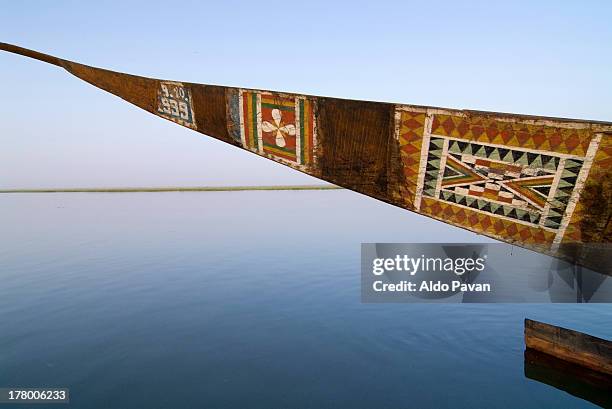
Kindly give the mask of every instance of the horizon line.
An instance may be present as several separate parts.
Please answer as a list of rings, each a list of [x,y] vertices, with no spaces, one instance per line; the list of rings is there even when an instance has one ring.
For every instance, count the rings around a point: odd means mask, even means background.
[[[159,187],[117,187],[65,188],[28,188],[0,189],[0,193],[118,193],[141,192],[199,192],[230,191],[258,191],[303,190],[328,190],[343,189],[342,187],[331,184],[323,184],[319,185],[264,185],[242,186],[202,186],[180,187],[173,186]]]

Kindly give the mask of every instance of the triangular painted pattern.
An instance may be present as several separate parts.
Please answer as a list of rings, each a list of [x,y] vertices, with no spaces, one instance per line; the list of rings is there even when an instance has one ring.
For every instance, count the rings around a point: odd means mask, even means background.
[[[423,195],[429,197],[505,218],[516,220],[536,226],[540,224],[550,229],[559,229],[581,168],[583,161],[575,158],[565,158],[563,169],[560,168],[561,157],[552,152],[534,152],[511,147],[501,147],[466,140],[448,139],[448,149],[444,150],[445,138],[431,135],[424,178]],[[441,189],[436,198],[436,188],[439,182]],[[547,203],[552,191],[553,196],[550,204]],[[558,186],[553,186],[556,174]],[[445,163],[445,168],[440,170],[441,163]]]
[[[545,220],[544,225],[547,227],[555,229],[559,228],[561,223],[577,180],[578,176],[583,165],[583,161],[575,159],[567,159],[565,162],[557,188],[557,189],[553,198],[549,212]]]
[[[530,245],[534,248],[539,248],[546,250],[555,237],[555,233],[535,226],[531,226],[472,209],[457,206],[451,203],[444,202],[430,198],[423,198],[421,204],[421,209],[422,213],[431,217],[448,222],[457,226],[466,228],[473,231],[478,231],[488,235],[494,237],[507,241]]]
[[[431,197],[435,196],[438,177],[440,176],[440,166],[443,150],[444,142],[444,138],[435,138],[431,137],[429,145],[429,150],[425,173],[423,189],[423,195]]]
[[[526,179],[516,179],[503,182],[504,186],[516,191],[533,204],[543,209],[547,200],[550,189],[554,179],[553,175],[546,176]],[[540,191],[536,190],[539,189],[548,192],[544,197]]]
[[[449,155],[446,161],[446,166],[443,174],[442,187],[457,184],[463,184],[474,183],[486,180],[485,178],[477,173],[454,158],[453,156]]]
[[[534,224],[538,224],[540,219],[540,215],[536,213],[526,211],[522,209],[517,209],[513,207],[501,204],[495,203],[480,199],[476,199],[450,191],[442,190],[440,199],[448,202],[457,204],[490,213]]]

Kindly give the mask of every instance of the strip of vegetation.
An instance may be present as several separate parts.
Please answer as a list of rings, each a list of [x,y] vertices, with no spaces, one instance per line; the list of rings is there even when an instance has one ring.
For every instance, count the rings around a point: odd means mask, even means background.
[[[342,189],[341,187],[329,184],[327,185],[292,185],[270,186],[238,186],[184,187],[146,187],[102,188],[53,188],[31,189],[1,189],[0,193],[117,193],[140,192],[204,192],[227,191],[264,191],[268,190],[272,191],[281,190],[327,190]]]

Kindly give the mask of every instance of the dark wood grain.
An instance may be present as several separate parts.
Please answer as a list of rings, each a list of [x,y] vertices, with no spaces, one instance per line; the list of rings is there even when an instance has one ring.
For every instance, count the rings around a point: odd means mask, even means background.
[[[612,374],[612,342],[607,340],[596,337],[576,331],[528,319],[525,319],[525,343],[527,347],[594,370],[609,374]]]

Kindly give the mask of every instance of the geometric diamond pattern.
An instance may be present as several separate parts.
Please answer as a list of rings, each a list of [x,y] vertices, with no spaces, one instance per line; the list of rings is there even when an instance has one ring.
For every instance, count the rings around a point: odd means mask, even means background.
[[[433,119],[431,134],[447,136],[480,142],[496,144],[513,147],[517,147],[570,154],[580,156],[585,156],[593,135],[589,129],[577,129],[546,126],[496,120],[481,115],[463,116],[436,114]]]
[[[547,152],[538,152],[512,147],[502,147],[489,144],[453,139],[431,135],[426,163],[422,196],[489,214],[501,219],[509,219],[520,223],[552,230],[559,229],[582,166],[583,161],[575,158],[567,158]]]
[[[582,202],[582,194],[576,206],[574,212],[563,238],[563,242],[595,242],[602,239],[601,233],[598,235],[594,230],[592,226],[600,220],[592,220],[594,216],[590,205]],[[594,157],[592,165],[589,172],[587,183],[585,190],[591,190],[591,185],[595,185],[602,183],[601,187],[610,182],[612,174],[612,135],[604,135],[601,141],[598,149]],[[582,224],[586,220],[589,227],[588,231],[583,231]],[[607,222],[604,216],[600,222],[604,224]]]
[[[592,190],[601,189],[601,181],[612,178],[612,140],[608,129],[545,118],[518,118],[501,114],[490,114],[471,111],[453,111],[397,106],[395,113],[396,134],[402,165],[404,182],[397,193],[405,207],[457,225],[507,241],[514,241],[525,244],[551,244],[566,241],[579,241],[586,237],[580,228],[585,228],[591,236],[599,234],[593,226],[599,223],[596,219],[601,209],[591,213],[580,201],[585,184],[593,184],[589,197],[599,197]],[[589,202],[592,209],[597,206],[585,193],[585,202]]]
[[[404,195],[409,205],[413,203],[416,190],[416,181],[418,176],[421,156],[421,151],[423,139],[423,132],[426,116],[426,114],[421,112],[411,112],[403,110],[399,112],[399,120],[400,120],[398,137],[400,153],[406,183]]]
[[[484,199],[478,199],[471,196],[463,195],[444,190],[441,193],[440,199],[447,202],[453,203],[496,215],[523,221],[531,224],[538,225],[541,217],[539,213],[523,209],[497,203]]]
[[[539,228],[517,223],[473,210],[455,206],[430,198],[422,197],[420,212],[427,215],[470,230],[479,232],[510,242],[515,242],[523,244],[527,244],[533,247],[547,249],[546,245],[552,242],[555,236],[554,232],[549,231]]]
[[[552,154],[536,153],[519,149],[503,148],[486,144],[450,139],[445,151],[445,138],[431,136],[423,187],[423,196],[431,197],[436,199],[537,226],[545,217],[545,226],[552,229],[557,229],[561,223],[567,204],[566,198],[570,197],[582,162],[577,160],[566,160],[567,165],[563,170],[559,169],[560,157]],[[546,209],[555,175],[562,171],[559,183],[562,189],[557,189],[551,205]],[[445,169],[440,169],[443,163]]]

